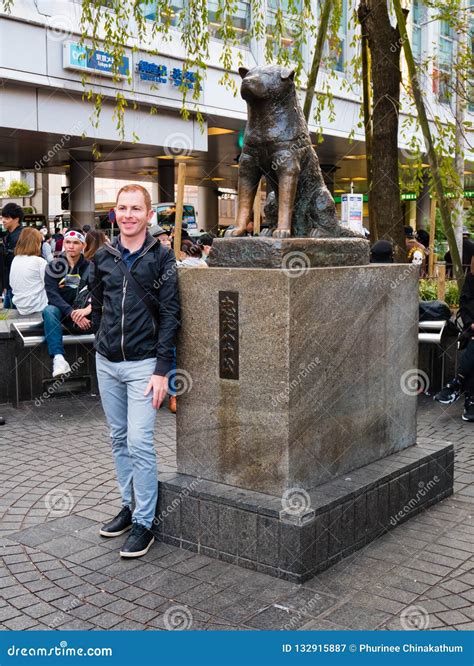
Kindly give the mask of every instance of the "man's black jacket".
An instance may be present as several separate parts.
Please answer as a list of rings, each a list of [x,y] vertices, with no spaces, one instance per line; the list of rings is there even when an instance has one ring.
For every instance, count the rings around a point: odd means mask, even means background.
[[[464,328],[470,328],[471,324],[474,323],[474,276],[470,270],[466,276],[460,299],[460,312]]]
[[[20,224],[11,232],[7,232],[4,241],[5,248],[4,267],[4,284],[5,288],[10,288],[9,280],[11,267],[14,257],[15,248],[18,241],[23,228]]]
[[[123,258],[117,247],[117,238],[112,245],[105,244],[94,256],[89,284],[92,298],[92,326],[96,337],[95,350],[112,362],[133,361],[156,357],[155,374],[164,376],[171,370],[174,356],[173,350],[180,316],[176,261],[173,253],[161,246],[158,240],[147,234],[144,247],[129,271],[145,291],[155,307],[156,313],[154,318],[146,304],[138,295],[117,265]]]

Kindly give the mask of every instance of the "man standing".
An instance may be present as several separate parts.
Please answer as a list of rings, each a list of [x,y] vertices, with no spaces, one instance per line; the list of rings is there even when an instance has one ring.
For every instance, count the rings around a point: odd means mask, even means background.
[[[114,519],[102,527],[100,534],[105,537],[116,537],[132,529],[120,552],[121,557],[139,557],[147,553],[154,540],[150,530],[155,515],[158,493],[158,483],[154,437],[155,412],[167,394],[169,373],[172,367],[176,332],[179,326],[179,302],[177,284],[176,262],[173,253],[165,248],[146,231],[153,214],[149,192],[140,185],[126,185],[119,190],[116,205],[116,220],[120,234],[111,245],[105,245],[96,254],[92,262],[91,292],[93,329],[96,335],[96,367],[102,403],[111,432],[112,448],[123,508]],[[132,515],[132,491],[136,503]]]
[[[64,356],[63,333],[62,324],[67,328],[74,324],[82,331],[86,332],[92,326],[89,317],[91,307],[81,308],[77,305],[78,295],[87,287],[89,263],[82,254],[85,247],[85,238],[80,230],[71,230],[66,233],[64,240],[64,255],[55,259],[48,265],[45,275],[45,286],[49,304],[42,312],[46,342],[49,354],[53,361],[53,378],[71,372],[70,367]]]
[[[12,203],[7,203],[2,210],[2,222],[7,232],[4,241],[5,248],[4,267],[4,278],[3,283],[6,290],[3,307],[6,309],[13,307],[12,295],[12,290],[9,281],[10,269],[14,256],[15,248],[22,230],[21,224],[24,217],[24,211],[18,204]]]

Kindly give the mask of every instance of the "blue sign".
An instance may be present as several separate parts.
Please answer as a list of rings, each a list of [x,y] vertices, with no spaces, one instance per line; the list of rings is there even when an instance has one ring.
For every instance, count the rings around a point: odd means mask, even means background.
[[[168,82],[177,87],[184,85],[189,89],[193,89],[197,79],[195,72],[185,71],[179,68],[173,68],[168,75],[168,69],[166,65],[148,62],[144,60],[140,60],[137,66],[137,70],[141,80],[150,81],[157,83],[165,84]]]
[[[86,47],[74,42],[69,42],[64,45],[64,67],[70,69],[76,69],[82,71],[87,71],[105,76],[112,77],[117,75],[121,78],[128,76],[129,72],[129,58],[124,56],[121,63],[118,67],[114,67],[114,57],[106,51],[89,49]]]

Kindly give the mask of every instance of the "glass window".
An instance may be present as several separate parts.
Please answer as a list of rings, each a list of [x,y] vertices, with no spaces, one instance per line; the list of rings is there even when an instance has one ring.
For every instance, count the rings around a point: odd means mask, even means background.
[[[331,37],[325,42],[323,54],[323,65],[327,68],[342,72],[344,71],[345,54],[347,31],[347,0],[342,0],[342,12],[337,36]],[[319,12],[321,12],[323,3],[322,0],[318,0]]]
[[[438,99],[442,103],[449,104],[452,94],[452,72],[454,48],[454,40],[453,42],[454,33],[453,29],[447,21],[440,21],[439,53],[438,57],[439,71]]]
[[[468,77],[468,84],[467,88],[468,92],[468,110],[474,114],[474,15],[471,14],[469,24],[468,47],[470,50],[471,59],[470,60],[471,66]],[[474,6],[471,7],[474,9]]]
[[[295,44],[296,37],[300,31],[298,24],[297,12],[302,13],[302,0],[268,0],[267,5],[267,50],[276,55],[280,49],[287,50],[290,57]],[[278,32],[280,32],[280,43],[279,45],[274,35],[279,26]]]
[[[174,0],[165,8],[161,7],[161,19],[163,23],[167,23],[172,26],[177,26],[179,22],[180,16],[185,8],[185,0]],[[145,19],[152,21],[157,21],[160,17],[158,16],[160,3],[156,0],[149,0],[140,3],[140,10]]]
[[[248,37],[250,25],[250,2],[239,2],[230,3],[232,12],[230,19],[232,25],[235,32],[235,39],[239,41],[245,41]],[[223,22],[227,17],[222,13],[228,10],[223,8],[229,3],[220,3],[220,8],[218,0],[210,0],[208,3],[208,11],[209,29],[211,37],[222,38],[221,27]]]
[[[423,13],[422,2],[419,0],[413,0],[412,5],[412,50],[414,58],[417,63],[421,62],[422,56],[422,29]]]

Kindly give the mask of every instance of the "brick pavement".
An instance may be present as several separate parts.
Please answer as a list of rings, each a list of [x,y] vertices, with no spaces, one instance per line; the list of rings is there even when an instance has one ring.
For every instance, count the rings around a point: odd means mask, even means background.
[[[8,420],[0,430],[0,629],[103,629],[160,630],[178,627],[201,629],[395,629],[405,628],[474,629],[472,498],[473,494],[474,424],[462,423],[460,402],[446,409],[425,398],[420,399],[419,437],[436,438],[456,443],[455,495],[422,513],[301,586],[159,543],[140,561],[122,561],[118,555],[121,539],[103,540],[98,536],[98,524],[116,514],[120,505],[115,483],[107,430],[97,398],[80,398],[47,400],[39,407],[26,403],[17,411],[2,405],[1,412]],[[156,443],[161,471],[175,470],[175,418],[164,408],[159,413]]]

